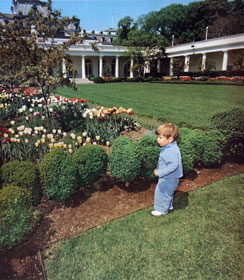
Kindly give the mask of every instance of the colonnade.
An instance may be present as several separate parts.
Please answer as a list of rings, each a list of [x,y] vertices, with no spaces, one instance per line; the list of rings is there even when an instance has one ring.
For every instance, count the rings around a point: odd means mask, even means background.
[[[86,57],[91,57],[88,55],[81,55],[81,78],[85,79],[87,74],[86,71]],[[99,55],[98,58],[99,67],[98,76],[103,77],[103,57],[104,59],[105,55]],[[122,57],[118,55],[116,56],[115,57],[115,77],[119,77],[119,69],[120,57]],[[130,78],[132,78],[134,77],[132,69],[133,65],[133,58],[131,58],[130,63]],[[63,62],[63,73],[67,72],[66,71],[66,67],[64,61]]]
[[[225,71],[227,70],[228,60],[228,50],[224,50],[226,51],[223,51],[222,68],[222,69],[220,70]],[[185,55],[184,58],[184,72],[189,72],[190,64],[190,55]],[[201,69],[203,72],[206,68],[207,53],[203,53],[201,54],[202,56]],[[170,60],[170,76],[174,75],[173,74],[173,61],[174,57],[171,57]]]

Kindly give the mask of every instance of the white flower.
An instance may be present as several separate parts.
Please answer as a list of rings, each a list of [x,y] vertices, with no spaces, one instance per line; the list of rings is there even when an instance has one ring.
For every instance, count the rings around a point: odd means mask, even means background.
[[[63,132],[63,136],[66,137],[67,135],[67,133],[65,132]]]
[[[49,112],[53,112],[53,108],[49,108]]]
[[[108,141],[106,141],[106,146],[110,146],[110,142]]]
[[[25,126],[23,125],[18,127],[17,128],[18,131],[23,131],[25,128]]]
[[[29,142],[29,140],[27,139],[25,139],[25,143],[28,144]]]
[[[52,131],[54,135],[56,133],[56,129],[54,129]]]
[[[15,123],[15,121],[13,119],[11,122],[11,125],[14,125]]]
[[[28,115],[27,117],[25,117],[26,120],[30,120],[29,119]]]
[[[87,135],[87,132],[83,132],[82,135],[84,137],[88,136]]]
[[[59,135],[60,133],[61,135],[61,130],[60,129],[57,131]]]
[[[20,131],[19,134],[21,136],[23,136],[23,131]]]
[[[38,134],[38,130],[36,130],[33,132],[37,135]]]
[[[88,137],[86,139],[86,143],[90,143],[91,139],[92,138]]]
[[[70,135],[72,139],[75,139],[76,137],[77,136],[73,133],[70,134]]]
[[[45,129],[43,129],[43,132],[46,133],[48,131]]]
[[[38,104],[38,107],[41,108],[42,106],[42,104]]]
[[[99,141],[100,140],[100,136],[96,136],[96,140]]]
[[[34,109],[30,108],[29,111],[32,112],[33,110]]]
[[[45,116],[42,116],[41,119],[44,120],[45,120]]]

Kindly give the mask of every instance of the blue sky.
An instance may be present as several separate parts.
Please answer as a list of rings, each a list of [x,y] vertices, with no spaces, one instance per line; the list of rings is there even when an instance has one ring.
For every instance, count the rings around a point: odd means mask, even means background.
[[[175,0],[171,1],[167,0],[53,0],[53,8],[56,9],[61,10],[63,16],[69,16],[76,15],[80,20],[82,28],[89,31],[94,30],[98,31],[105,30],[111,27],[116,28],[119,20],[126,16],[131,16],[135,21],[138,17],[151,11],[157,11],[164,7],[169,5],[175,3],[186,5],[197,0]],[[0,12],[5,13],[11,13],[10,8],[12,4],[12,0],[0,0]]]

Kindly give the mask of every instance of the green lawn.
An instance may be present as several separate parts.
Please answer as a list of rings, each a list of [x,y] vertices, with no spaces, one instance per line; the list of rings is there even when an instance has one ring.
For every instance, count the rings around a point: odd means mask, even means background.
[[[244,190],[243,185],[244,173],[212,184],[184,195],[177,196],[175,200],[175,211],[167,216],[155,217],[150,216],[151,208],[136,212],[120,219],[103,224],[98,227],[88,231],[84,234],[66,241],[56,243],[46,254],[45,266],[49,280],[85,279],[90,280],[150,280],[234,280],[243,279],[244,249],[243,239],[244,235],[243,223],[244,219]]]
[[[206,126],[208,119],[214,112],[218,112],[234,106],[244,106],[244,87],[238,86],[203,85],[188,85],[149,83],[108,83],[104,84],[78,85],[78,92],[68,88],[60,88],[58,91],[59,94],[69,97],[85,98],[89,101],[109,107],[115,106],[127,108],[132,107],[136,115],[144,115],[158,119],[165,118],[173,122],[177,123],[182,121],[196,126]]]

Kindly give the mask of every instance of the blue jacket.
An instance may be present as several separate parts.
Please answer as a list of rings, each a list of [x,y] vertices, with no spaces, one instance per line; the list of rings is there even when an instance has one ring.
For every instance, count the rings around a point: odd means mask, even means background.
[[[166,179],[172,179],[179,178],[183,176],[183,170],[182,165],[181,154],[178,146],[175,140],[174,142],[162,147],[161,150],[159,157],[157,169],[157,173],[159,177],[159,179],[163,177]]]

